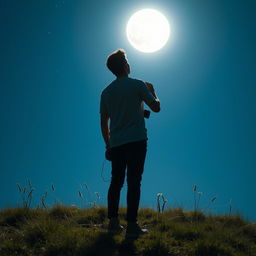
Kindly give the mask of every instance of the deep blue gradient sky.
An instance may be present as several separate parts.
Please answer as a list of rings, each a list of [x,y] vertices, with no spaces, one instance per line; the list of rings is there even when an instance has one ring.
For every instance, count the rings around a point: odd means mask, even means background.
[[[186,209],[193,209],[193,185],[197,184],[198,190],[203,192],[199,207],[204,210],[213,196],[218,198],[209,208],[212,213],[228,213],[230,199],[234,213],[238,211],[249,219],[256,220],[255,189],[256,174],[255,95],[256,54],[255,15],[255,1],[190,0],[126,1],[38,0],[14,1],[0,0],[1,43],[0,146],[0,174],[1,188],[0,207],[22,205],[16,182],[25,187],[29,178],[34,186],[33,206],[38,205],[40,196],[46,191],[50,192],[45,202],[51,205],[55,196],[64,204],[81,206],[78,190],[82,191],[80,185],[85,182],[92,193],[100,192],[100,205],[106,205],[108,183],[102,181],[101,172],[104,155],[104,144],[99,125],[99,107],[100,93],[115,77],[104,67],[107,55],[118,48],[126,49],[132,77],[152,82],[161,101],[161,113],[152,113],[146,124],[148,131],[148,150],[142,184],[141,206],[156,207],[156,194],[162,192],[168,200],[168,207],[182,206]],[[125,32],[127,20],[134,12],[143,8],[155,8],[163,13],[168,19],[172,28],[171,38],[163,49],[153,54],[140,53],[129,45]],[[110,179],[110,162],[105,162],[104,179]],[[121,205],[126,206],[126,185],[122,191]],[[51,184],[55,185],[55,191],[51,193]]]

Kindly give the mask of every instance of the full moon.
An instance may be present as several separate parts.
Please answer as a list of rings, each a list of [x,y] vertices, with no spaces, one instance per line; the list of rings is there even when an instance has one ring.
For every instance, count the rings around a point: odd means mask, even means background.
[[[138,50],[142,52],[149,53],[157,51],[161,49],[167,42],[169,38],[170,32],[170,27],[168,21],[163,14],[158,11],[154,9],[143,9],[138,11],[131,16],[127,24],[126,31],[127,36],[128,40],[133,47]]]

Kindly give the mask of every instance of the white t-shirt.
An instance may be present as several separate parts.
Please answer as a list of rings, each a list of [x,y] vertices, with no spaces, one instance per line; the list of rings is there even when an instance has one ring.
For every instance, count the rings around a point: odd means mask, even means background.
[[[114,147],[131,142],[143,140],[147,139],[147,130],[145,126],[144,113],[144,105],[143,101],[148,105],[154,101],[155,99],[143,81],[126,77],[122,77],[115,80],[104,89],[101,94],[100,103],[100,113],[107,113],[110,118],[110,148]]]

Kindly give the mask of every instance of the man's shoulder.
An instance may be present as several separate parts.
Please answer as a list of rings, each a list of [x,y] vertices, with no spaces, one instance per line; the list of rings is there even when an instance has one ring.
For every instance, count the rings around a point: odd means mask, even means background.
[[[122,82],[118,80],[114,80],[110,83],[102,90],[101,95],[102,96],[106,95],[109,92],[110,93],[112,89],[116,87],[116,83],[120,83]],[[143,81],[139,79],[135,78],[128,77],[126,81],[126,84],[128,81],[128,83],[139,86],[144,85],[145,85]]]
[[[145,85],[143,81],[139,79],[135,78],[130,78],[129,76],[129,80],[128,83],[132,86],[128,86],[131,88],[131,91],[133,87],[133,90],[139,91],[143,85]]]
[[[105,87],[101,92],[101,94],[102,96],[107,93],[107,92],[110,88],[114,81],[113,81]]]
[[[144,82],[140,79],[135,78],[131,78],[129,77],[130,82],[138,84],[144,84]]]

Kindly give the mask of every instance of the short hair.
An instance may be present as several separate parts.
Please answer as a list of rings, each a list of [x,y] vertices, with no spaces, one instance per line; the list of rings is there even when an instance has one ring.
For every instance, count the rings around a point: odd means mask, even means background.
[[[115,51],[108,56],[106,64],[108,68],[113,74],[117,76],[117,75],[121,75],[124,71],[124,66],[127,62],[126,58],[126,54],[124,50],[123,49],[119,49]]]

